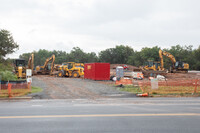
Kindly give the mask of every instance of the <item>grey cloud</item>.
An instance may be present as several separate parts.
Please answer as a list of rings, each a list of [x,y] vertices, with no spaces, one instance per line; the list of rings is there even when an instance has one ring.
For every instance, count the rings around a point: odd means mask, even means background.
[[[49,0],[0,0],[1,3],[0,8],[0,14],[1,18],[0,22],[5,28],[12,29],[14,34],[19,34],[16,39],[20,40],[20,44],[25,50],[28,44],[36,44],[42,48],[44,48],[49,44],[52,48],[58,43],[60,48],[65,47],[69,49],[75,46],[78,46],[82,48],[86,51],[90,50],[99,51],[109,47],[120,44],[127,44],[132,46],[137,49],[139,49],[143,46],[153,46],[158,45],[163,47],[167,47],[178,44],[185,45],[194,45],[194,47],[198,47],[200,43],[199,39],[200,29],[199,7],[200,1],[196,0],[83,0],[61,0],[57,1]],[[35,50],[35,46],[31,48]]]

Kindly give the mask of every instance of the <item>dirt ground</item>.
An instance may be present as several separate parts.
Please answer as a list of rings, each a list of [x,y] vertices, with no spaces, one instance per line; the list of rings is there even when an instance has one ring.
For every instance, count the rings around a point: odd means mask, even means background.
[[[31,95],[33,98],[38,99],[89,99],[110,98],[120,98],[135,97],[135,94],[131,94],[133,93],[119,91],[119,88],[114,87],[112,81],[96,81],[85,79],[77,78],[79,79],[71,78],[62,78],[54,77],[46,75],[36,75],[38,76],[33,76],[33,80],[32,85],[33,86],[39,87],[43,89],[43,92],[32,94]],[[191,71],[188,73],[169,73],[165,76],[168,81],[177,81],[177,82],[181,81],[185,81],[193,79],[200,79],[200,72],[198,71]],[[142,80],[144,81],[148,81],[148,77]]]
[[[42,88],[44,92],[33,94],[31,94],[32,97],[36,99],[90,99],[109,98],[116,98],[131,97],[135,97],[135,94],[130,93],[128,92],[124,92],[120,91],[112,85],[111,81],[103,81],[105,82],[99,81],[95,81],[84,79],[67,78],[49,77],[51,76],[37,75],[39,76],[34,76],[33,79],[32,86],[36,86]]]
[[[139,68],[135,66],[125,64],[110,64],[110,68],[112,69],[116,69],[117,66],[122,66],[123,67],[125,65],[127,66],[129,71],[139,70]]]
[[[200,73],[198,72],[191,72],[193,71],[186,73],[168,73],[165,77],[169,80],[178,80],[183,79],[184,80],[199,79],[200,77]]]

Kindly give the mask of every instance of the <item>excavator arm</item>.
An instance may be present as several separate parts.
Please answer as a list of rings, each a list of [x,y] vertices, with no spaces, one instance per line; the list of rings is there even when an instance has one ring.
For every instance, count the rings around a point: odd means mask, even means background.
[[[169,58],[170,58],[171,61],[173,65],[173,68],[175,68],[175,66],[176,60],[174,56],[168,52],[164,51],[163,52],[160,48],[159,52],[159,56],[161,60],[161,69],[164,69],[163,56],[163,55]]]
[[[47,68],[47,64],[51,61],[52,61],[51,66],[51,72],[53,72],[54,67],[55,55],[54,54],[49,58],[47,58],[45,62],[43,67],[44,67],[45,70]]]
[[[159,51],[160,63],[161,70],[165,69],[164,68],[163,55],[162,57],[163,53],[161,49]]]
[[[55,56],[56,55],[52,55],[52,59],[51,68],[51,74],[53,72],[54,68]]]
[[[30,58],[29,56],[28,65],[28,69],[31,69],[33,73],[34,65],[34,54],[31,54]]]

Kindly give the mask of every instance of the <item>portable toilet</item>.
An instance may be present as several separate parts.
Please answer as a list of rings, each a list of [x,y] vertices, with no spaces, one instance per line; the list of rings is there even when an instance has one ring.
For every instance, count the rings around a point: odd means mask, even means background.
[[[116,77],[119,78],[124,77],[124,68],[121,66],[117,66],[116,69]]]

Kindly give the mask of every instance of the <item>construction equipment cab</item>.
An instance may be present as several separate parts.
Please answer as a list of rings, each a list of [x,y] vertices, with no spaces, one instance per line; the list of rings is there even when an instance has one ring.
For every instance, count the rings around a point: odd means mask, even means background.
[[[65,77],[63,76],[68,77],[70,77],[77,78],[84,75],[84,68],[76,65],[80,63],[70,62],[66,62],[64,66],[60,68],[60,70],[58,74],[58,77]]]
[[[160,67],[160,62],[157,62],[149,60],[150,61],[146,61],[144,66],[143,69],[146,70],[150,70],[157,71],[161,70]]]
[[[16,74],[18,78],[26,78],[26,61],[23,59],[18,59],[14,60],[14,64],[13,62],[15,70],[15,74]]]

